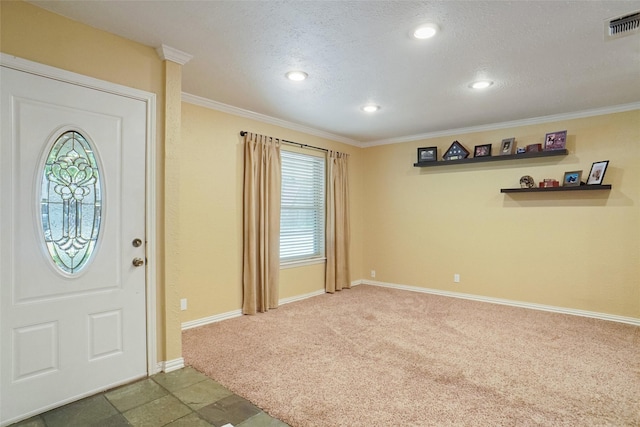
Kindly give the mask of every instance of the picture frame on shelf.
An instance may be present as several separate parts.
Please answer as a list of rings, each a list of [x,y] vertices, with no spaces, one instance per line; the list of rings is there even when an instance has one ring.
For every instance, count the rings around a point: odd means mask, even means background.
[[[578,171],[574,171],[566,172],[564,174],[562,187],[567,187],[580,186],[581,184],[582,172],[582,170]]]
[[[601,185],[609,162],[608,159],[604,161],[594,162],[592,165],[587,181],[587,185]]]
[[[512,155],[514,152],[516,144],[515,143],[515,138],[508,138],[502,140],[500,148],[500,155]]]
[[[460,142],[456,140],[451,145],[444,154],[443,159],[446,161],[457,160],[464,159],[468,157],[470,153]]]
[[[485,144],[483,145],[479,145],[475,146],[474,151],[474,158],[479,157],[488,157],[492,155],[491,151],[492,149],[492,144]]]
[[[433,147],[421,147],[417,149],[417,163],[424,162],[428,162],[437,161],[437,147],[435,146]]]
[[[532,152],[539,152],[543,151],[542,148],[542,144],[530,144],[526,146],[526,148],[525,152],[529,153]]]
[[[544,151],[554,150],[561,150],[566,148],[566,142],[567,132],[565,129],[564,131],[560,131],[548,133],[545,136]]]

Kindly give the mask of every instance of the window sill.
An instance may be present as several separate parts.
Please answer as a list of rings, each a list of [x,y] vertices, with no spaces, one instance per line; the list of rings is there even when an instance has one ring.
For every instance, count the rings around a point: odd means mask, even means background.
[[[292,261],[282,262],[280,265],[280,269],[284,269],[295,268],[305,266],[318,264],[325,263],[326,259],[325,257],[321,257],[323,258],[318,258],[298,260]]]

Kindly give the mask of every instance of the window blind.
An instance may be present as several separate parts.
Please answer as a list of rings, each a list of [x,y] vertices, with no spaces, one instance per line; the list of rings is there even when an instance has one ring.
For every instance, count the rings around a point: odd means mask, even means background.
[[[281,152],[282,168],[281,213],[280,244],[280,262],[285,262],[324,257],[325,213],[325,158],[282,150]]]

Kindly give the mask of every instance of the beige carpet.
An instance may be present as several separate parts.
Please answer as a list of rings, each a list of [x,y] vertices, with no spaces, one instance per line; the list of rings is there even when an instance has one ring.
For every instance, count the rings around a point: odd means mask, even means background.
[[[640,426],[640,327],[617,323],[371,286],[361,285],[334,295],[328,294],[289,304],[264,314],[245,316],[185,331],[183,335],[183,350],[186,363],[213,378],[274,416],[295,427],[423,426]]]

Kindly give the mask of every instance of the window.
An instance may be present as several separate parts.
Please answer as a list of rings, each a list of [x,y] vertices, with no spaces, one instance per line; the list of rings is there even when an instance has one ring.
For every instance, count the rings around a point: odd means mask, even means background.
[[[101,176],[93,149],[83,135],[76,131],[67,131],[58,137],[48,154],[42,173],[40,191],[40,210],[42,229],[45,243],[52,260],[59,269],[68,274],[79,273],[92,257],[98,237],[101,223],[102,201]]]
[[[321,157],[281,150],[282,171],[281,212],[280,247],[280,259],[281,263],[318,258],[324,258],[325,212],[325,159]]]

